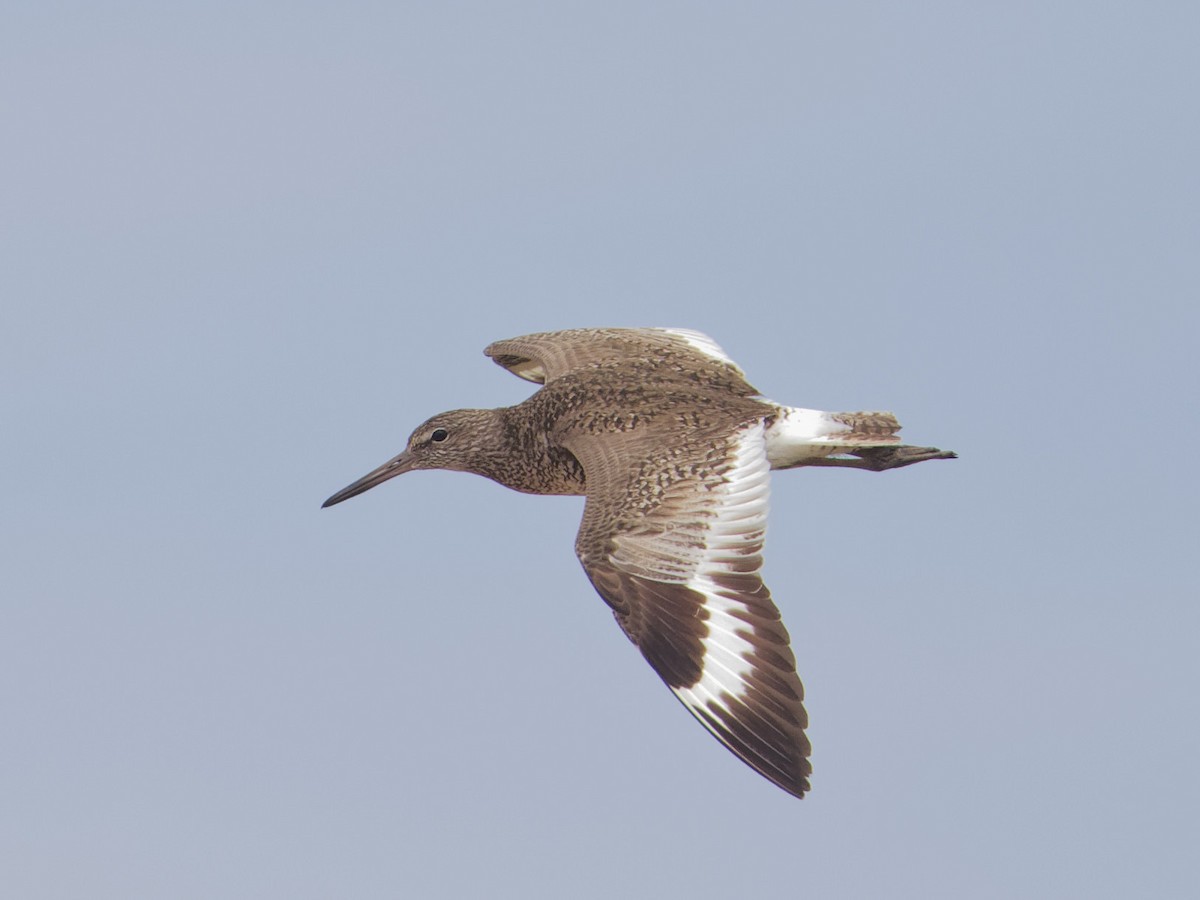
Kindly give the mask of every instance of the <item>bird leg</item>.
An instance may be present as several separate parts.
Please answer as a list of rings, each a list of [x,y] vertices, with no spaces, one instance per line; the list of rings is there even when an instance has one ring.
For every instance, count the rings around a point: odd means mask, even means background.
[[[957,458],[957,454],[951,451],[944,451],[936,448],[901,445],[889,447],[874,447],[843,451],[858,459],[839,457],[812,458],[802,461],[797,466],[821,466],[855,468],[873,471],[881,471],[898,468],[933,459],[950,459]]]

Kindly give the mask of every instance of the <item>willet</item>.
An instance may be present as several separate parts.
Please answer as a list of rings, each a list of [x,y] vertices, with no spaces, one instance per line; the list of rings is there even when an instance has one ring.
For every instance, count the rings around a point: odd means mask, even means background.
[[[493,343],[484,352],[515,375],[544,386],[524,402],[508,408],[456,410],[438,414],[415,429],[402,453],[324,501],[329,507],[415,468],[472,471],[521,492],[587,496],[575,550],[594,588],[610,606],[622,630],[690,712],[733,753],[779,787],[800,798],[808,790],[811,771],[802,688],[786,629],[760,576],[770,470],[807,466],[840,466],[880,471],[955,456],[952,452],[900,444],[898,420],[887,412],[832,413],[785,406],[763,399],[734,362],[708,337],[692,330],[652,329],[581,329],[531,335]]]

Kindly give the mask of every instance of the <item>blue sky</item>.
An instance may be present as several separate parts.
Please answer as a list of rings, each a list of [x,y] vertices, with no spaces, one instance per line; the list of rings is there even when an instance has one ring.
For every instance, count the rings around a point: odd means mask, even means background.
[[[3,597],[0,601],[0,881],[19,897],[704,897],[749,893],[845,897],[1189,896],[1197,882],[1198,637],[1195,507],[1196,380],[1200,13],[1188,3],[463,4],[9,4],[0,34],[0,236]],[[765,575],[791,631],[812,719],[813,793],[798,803],[740,765],[691,721],[620,633],[571,553],[581,500],[521,496],[469,475],[417,472],[328,511],[321,500],[400,450],[411,428],[439,409],[518,403],[530,390],[480,355],[489,341],[533,331],[590,325],[675,325],[711,333],[766,395],[797,406],[895,411],[910,441],[958,450],[961,460],[882,474],[812,469],[775,476]]]

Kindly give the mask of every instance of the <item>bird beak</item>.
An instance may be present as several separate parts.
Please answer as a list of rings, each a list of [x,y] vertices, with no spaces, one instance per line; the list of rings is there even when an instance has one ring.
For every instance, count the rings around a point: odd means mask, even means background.
[[[405,450],[387,462],[331,496],[322,505],[322,509],[331,506],[358,495],[394,477],[409,471],[415,468],[415,458],[409,451]]]

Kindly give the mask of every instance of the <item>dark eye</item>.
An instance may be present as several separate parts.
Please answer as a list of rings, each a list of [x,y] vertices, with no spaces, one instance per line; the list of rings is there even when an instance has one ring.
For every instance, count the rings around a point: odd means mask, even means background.
[[[447,430],[443,428],[437,428],[430,434],[430,440],[434,442],[441,442],[446,440],[449,435]]]

